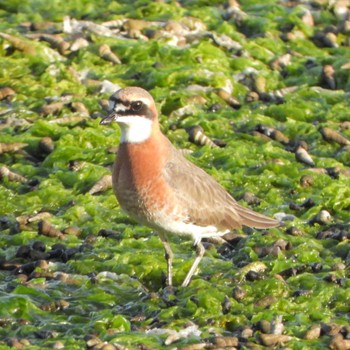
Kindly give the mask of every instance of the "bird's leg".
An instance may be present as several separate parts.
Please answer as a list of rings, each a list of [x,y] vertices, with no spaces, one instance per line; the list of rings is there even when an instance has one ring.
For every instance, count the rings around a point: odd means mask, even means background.
[[[166,285],[168,286],[172,286],[172,267],[173,257],[173,253],[171,249],[170,245],[165,234],[161,233],[159,233],[160,238],[162,242],[165,252],[165,258],[167,262],[167,274]]]
[[[187,287],[200,262],[202,259],[205,252],[205,249],[201,242],[198,242],[196,245],[196,257],[185,279],[182,284],[182,287]]]

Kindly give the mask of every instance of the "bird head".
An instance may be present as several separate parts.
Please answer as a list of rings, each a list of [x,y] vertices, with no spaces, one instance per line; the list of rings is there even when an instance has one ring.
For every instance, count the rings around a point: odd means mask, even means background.
[[[121,128],[122,134],[120,142],[139,143],[148,139],[151,135],[152,131],[158,124],[158,117],[155,103],[151,95],[144,89],[137,87],[129,87],[118,90],[109,99],[109,114],[99,123],[103,125],[109,124],[113,122],[117,122]]]

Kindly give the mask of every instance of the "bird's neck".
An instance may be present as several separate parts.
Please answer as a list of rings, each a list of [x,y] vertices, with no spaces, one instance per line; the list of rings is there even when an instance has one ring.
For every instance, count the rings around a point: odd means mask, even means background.
[[[132,161],[138,158],[151,159],[156,160],[159,162],[164,154],[168,153],[172,147],[170,142],[165,135],[161,132],[159,123],[145,118],[140,118],[141,123],[136,123],[133,125],[120,125],[122,134],[120,140],[120,145],[119,149],[124,151],[126,158],[130,158]]]
[[[147,118],[135,116],[130,116],[126,117],[118,118],[118,123],[121,129],[121,134],[120,143],[138,144],[144,142],[150,138],[155,132],[158,132],[159,128],[158,123]]]
[[[148,139],[139,143],[120,143],[115,165],[116,172],[120,171],[121,173],[125,172],[128,181],[132,183],[132,186],[139,186],[158,176],[168,157],[171,150],[171,145],[167,138],[159,131],[158,133],[152,133]]]

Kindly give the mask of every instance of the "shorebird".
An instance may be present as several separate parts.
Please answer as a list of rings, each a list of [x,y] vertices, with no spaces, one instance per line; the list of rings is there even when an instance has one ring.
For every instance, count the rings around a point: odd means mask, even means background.
[[[183,288],[188,285],[200,262],[205,252],[205,248],[201,242],[202,238],[219,237],[234,229],[239,229],[243,226],[264,229],[278,226],[280,222],[239,205],[231,195],[208,174],[185,158],[179,150],[174,147],[166,136],[161,132],[158,118],[158,114],[154,100],[146,90],[138,87],[127,87],[117,91],[109,99],[109,113],[100,123],[104,125],[113,122],[117,122],[121,129],[121,136],[118,150],[112,173],[113,190],[122,209],[138,223],[148,226],[158,233],[164,247],[167,264],[167,277],[166,282],[168,286],[172,286],[172,268],[173,254],[168,240],[170,235],[187,236],[193,240],[196,251],[196,256],[193,263],[182,284]]]

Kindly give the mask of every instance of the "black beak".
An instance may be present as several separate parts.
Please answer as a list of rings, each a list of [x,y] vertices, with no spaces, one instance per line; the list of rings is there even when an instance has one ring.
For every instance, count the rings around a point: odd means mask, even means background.
[[[119,116],[114,112],[112,112],[110,113],[100,121],[101,126],[102,125],[106,125],[111,123],[116,120],[116,118]]]

